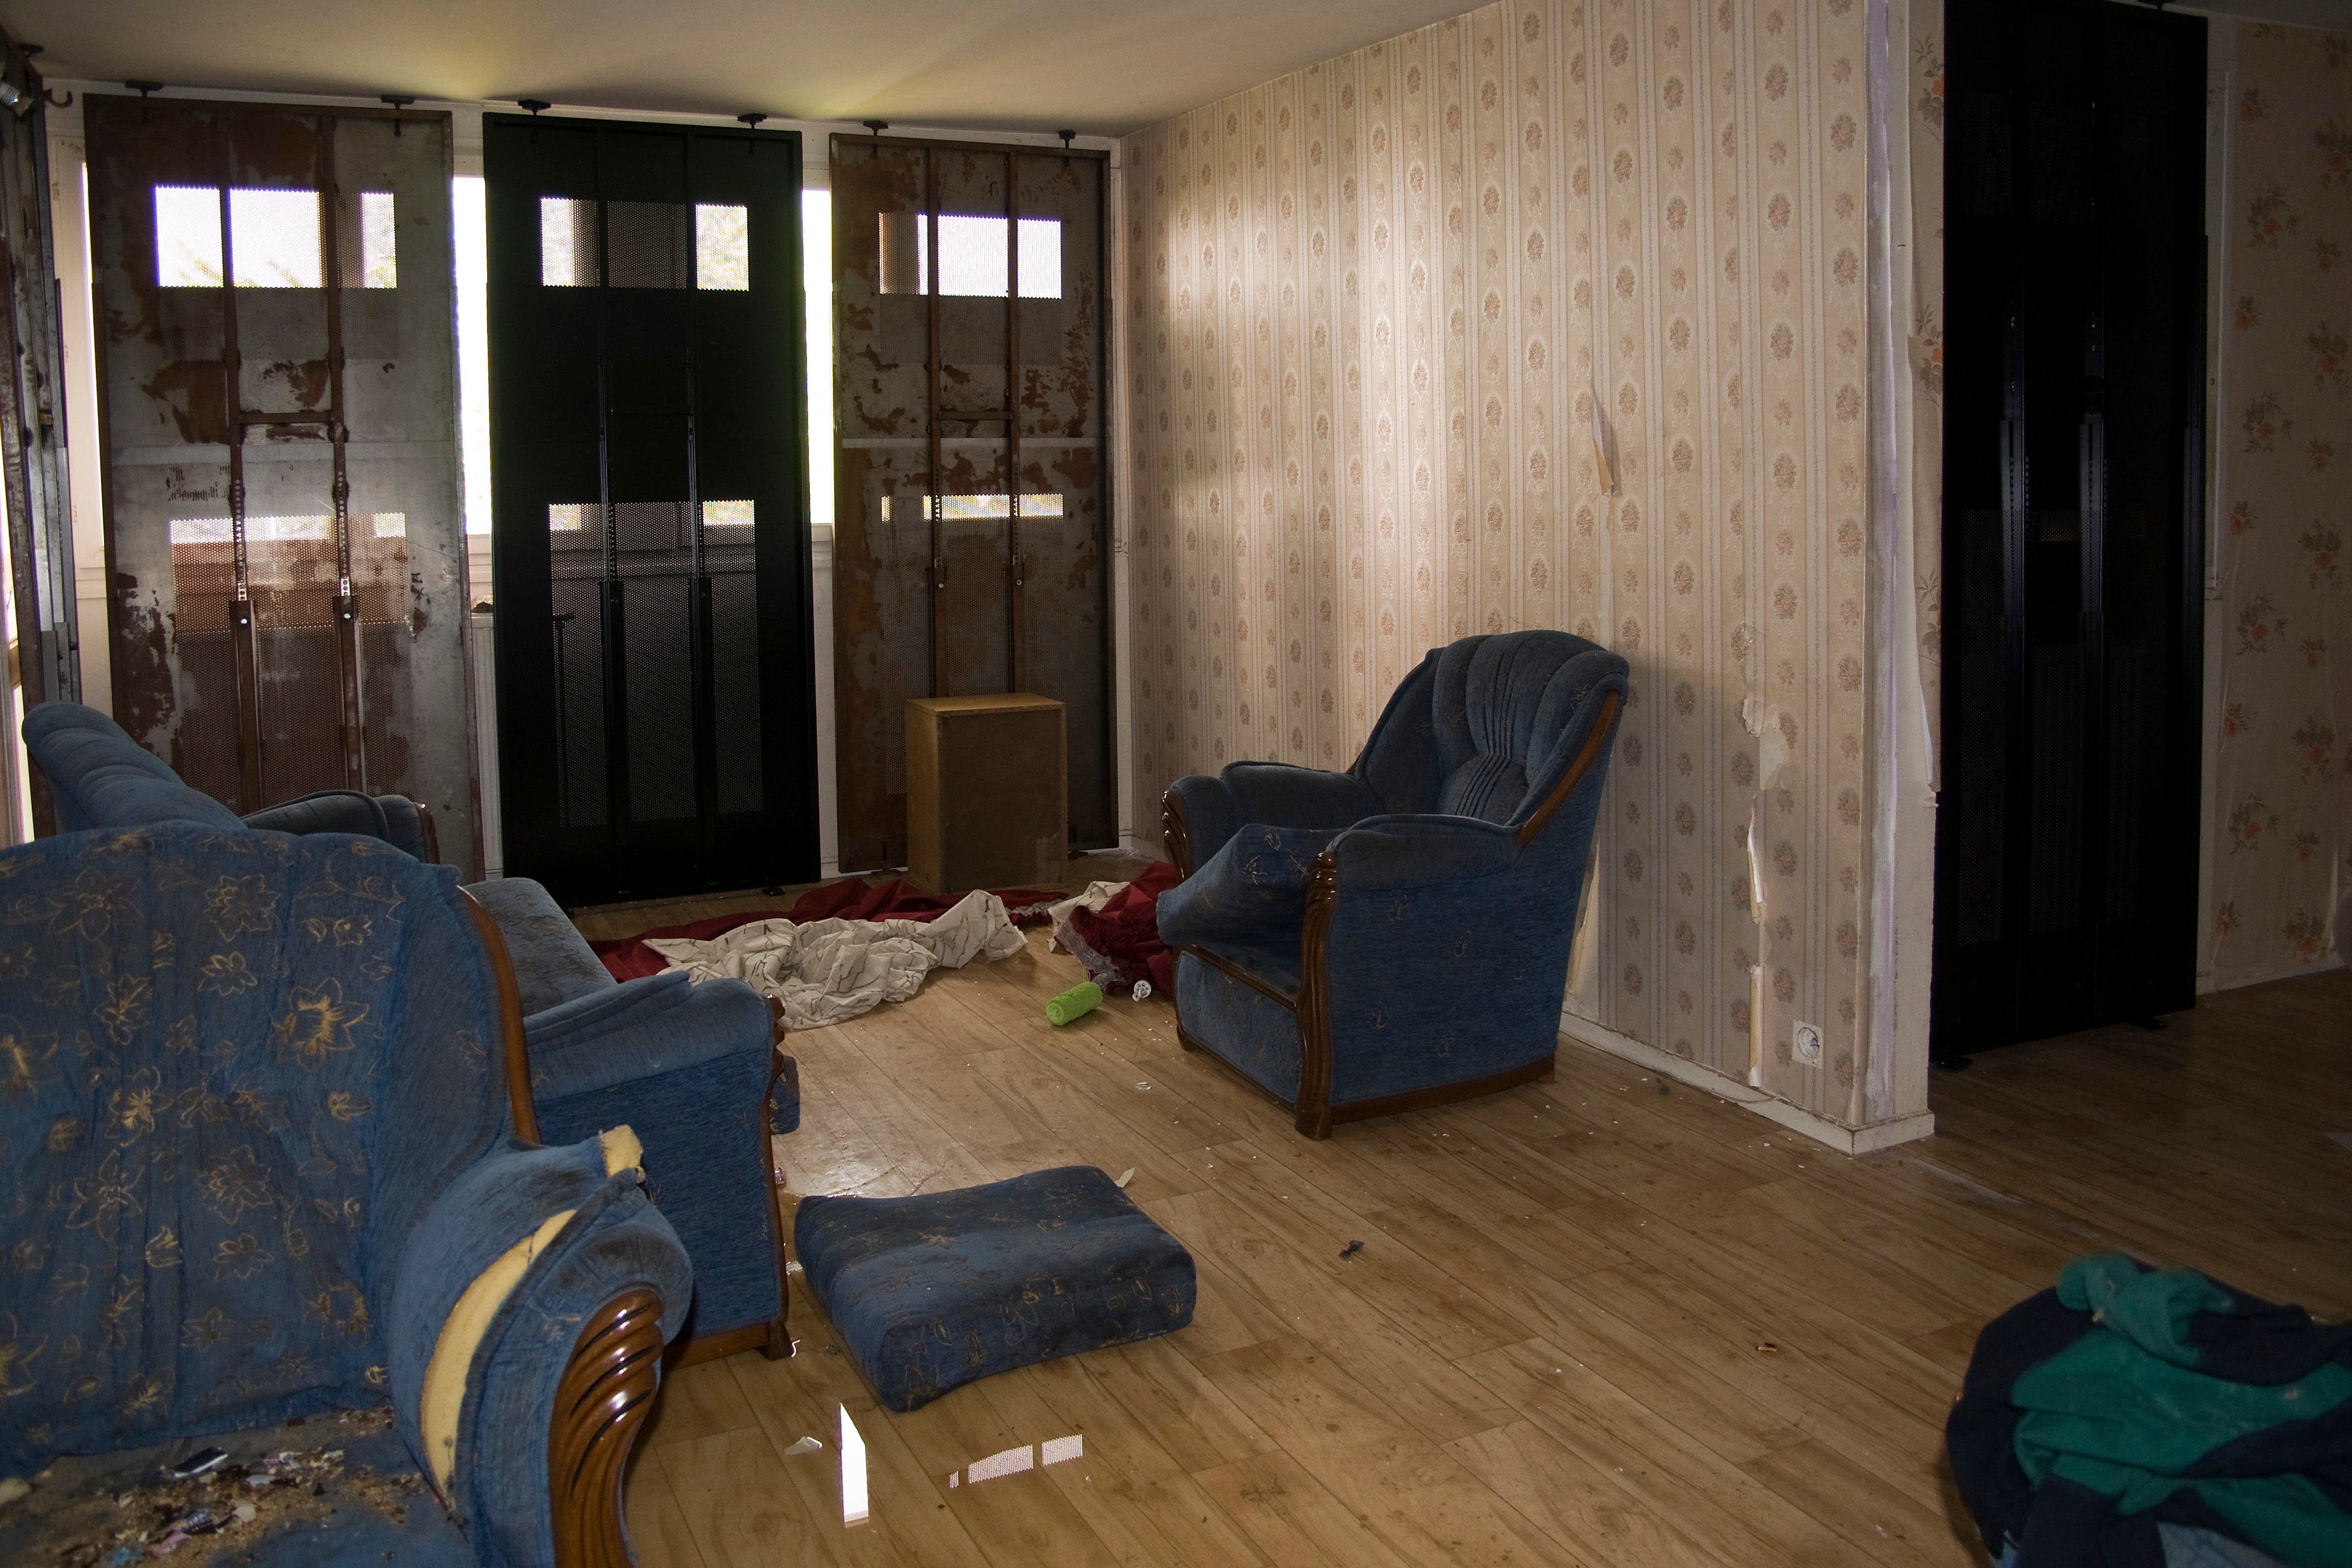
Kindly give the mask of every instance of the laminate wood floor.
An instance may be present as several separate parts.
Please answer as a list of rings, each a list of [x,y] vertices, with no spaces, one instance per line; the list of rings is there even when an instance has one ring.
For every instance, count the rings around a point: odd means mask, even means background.
[[[878,1408],[793,1275],[794,1359],[742,1355],[668,1376],[628,1480],[628,1520],[644,1568],[1086,1564],[1578,1564],[1596,1568],[1982,1563],[1942,1457],[1941,1426],[1979,1327],[2084,1253],[2122,1248],[2337,1317],[2352,1312],[2352,1148],[2330,1134],[2352,1132],[2352,973],[2336,972],[2210,997],[2160,1033],[2118,1027],[1992,1053],[1934,1083],[1937,1137],[1864,1159],[1844,1159],[1708,1095],[1565,1041],[1556,1079],[1466,1105],[1348,1126],[1319,1145],[1216,1065],[1180,1050],[1166,1004],[1117,1001],[1066,1030],[1045,1025],[1042,1002],[1082,975],[1035,932],[1024,955],[935,976],[913,1001],[793,1038],[805,1093],[802,1131],[779,1143],[792,1194],[908,1194],[1074,1162],[1136,1173],[1128,1191],[1193,1251],[1201,1279],[1197,1321],[1177,1335],[989,1378],[905,1416]],[[1082,1434],[1083,1458],[972,1484],[948,1479],[992,1453]],[[871,1517],[843,1524],[837,1434],[845,1406],[867,1447]],[[589,917],[600,936],[716,911],[672,906]]]

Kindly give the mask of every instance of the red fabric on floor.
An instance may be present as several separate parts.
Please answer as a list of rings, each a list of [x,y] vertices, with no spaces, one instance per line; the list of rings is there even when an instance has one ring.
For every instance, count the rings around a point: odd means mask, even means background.
[[[1159,939],[1155,906],[1160,894],[1176,884],[1176,872],[1169,862],[1157,862],[1110,899],[1099,912],[1080,908],[1070,911],[1071,932],[1116,969],[1118,979],[1127,984],[1148,977],[1154,992],[1173,1001],[1174,955]]]
[[[708,941],[742,926],[777,918],[804,924],[829,918],[870,921],[898,919],[928,921],[946,912],[964,896],[930,893],[900,878],[871,887],[859,878],[848,878],[811,889],[789,909],[750,911],[649,930],[630,937],[591,942],[589,945],[616,980],[624,981],[662,973],[668,962],[645,943],[647,938]],[[1032,889],[995,890],[1017,927],[1045,924],[1044,907],[1066,895]]]

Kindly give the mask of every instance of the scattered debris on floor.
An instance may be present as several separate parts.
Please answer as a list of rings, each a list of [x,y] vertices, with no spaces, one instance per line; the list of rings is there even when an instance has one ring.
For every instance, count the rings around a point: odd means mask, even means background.
[[[1342,1249],[1339,1255],[1343,1259],[1351,1258],[1363,1250],[1365,1244],[1361,1239],[1353,1239]]]
[[[168,1558],[174,1568],[204,1568],[224,1551],[233,1552],[266,1531],[325,1521],[341,1505],[361,1501],[398,1523],[412,1505],[437,1506],[415,1472],[388,1476],[345,1463],[345,1445],[393,1426],[392,1411],[383,1408],[319,1416],[237,1438],[237,1452],[202,1450],[131,1470],[117,1463],[122,1456],[63,1460],[35,1477],[20,1496],[35,1521],[26,1561],[54,1563],[61,1568],[124,1568]],[[280,1447],[307,1440],[315,1447]]]
[[[789,1458],[819,1451],[824,1447],[820,1440],[809,1436],[804,1436],[782,1450],[783,1456]]]
[[[1129,1167],[1116,1179],[1115,1185],[1123,1190],[1129,1185],[1136,1173],[1136,1168]]]

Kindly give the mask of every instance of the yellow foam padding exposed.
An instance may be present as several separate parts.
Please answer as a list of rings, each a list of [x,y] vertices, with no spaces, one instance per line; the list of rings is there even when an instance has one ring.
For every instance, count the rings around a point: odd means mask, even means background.
[[[457,1430],[475,1352],[491,1321],[534,1259],[578,1211],[570,1208],[547,1217],[535,1230],[499,1256],[469,1284],[446,1319],[427,1366],[421,1393],[419,1422],[438,1489],[446,1497],[456,1468]],[[641,1166],[642,1142],[629,1127],[622,1126],[599,1134],[607,1176]]]
[[[599,1133],[607,1175],[616,1174],[624,1169],[639,1168],[642,1164],[642,1143],[630,1127],[625,1125]]]

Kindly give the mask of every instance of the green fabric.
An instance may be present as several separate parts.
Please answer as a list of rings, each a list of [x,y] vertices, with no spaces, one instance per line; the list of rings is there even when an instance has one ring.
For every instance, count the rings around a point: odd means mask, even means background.
[[[2126,1258],[2106,1256],[2072,1261],[2060,1275],[2056,1292],[2063,1306],[2093,1313],[2097,1329],[2017,1378],[2011,1401],[2028,1412],[2014,1430],[2017,1458],[2037,1489],[2052,1474],[2116,1500],[2116,1512],[2136,1515],[2185,1487],[2231,1521],[2256,1546],[2294,1564],[2352,1561],[2352,1521],[2303,1476],[2196,1479],[2184,1474],[2210,1451],[2241,1437],[2324,1415],[2352,1397],[2352,1370],[2330,1362],[2296,1383],[2258,1386],[2208,1375],[2192,1369],[2200,1352],[2187,1333],[2197,1312],[2228,1310],[2231,1299],[2202,1276],[2189,1270],[2142,1273]]]

